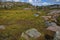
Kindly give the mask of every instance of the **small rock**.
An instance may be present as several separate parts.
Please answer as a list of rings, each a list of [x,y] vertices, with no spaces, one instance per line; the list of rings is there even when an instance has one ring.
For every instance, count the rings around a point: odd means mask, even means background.
[[[51,23],[49,21],[45,21],[46,26],[51,26]]]
[[[27,40],[29,40],[29,37],[24,33],[22,33],[21,37],[22,37]]]
[[[57,26],[57,24],[53,22],[45,21],[46,26],[53,26],[53,27]]]
[[[4,25],[0,25],[0,29],[5,29],[5,26]]]
[[[38,17],[40,15],[37,13],[33,15],[36,17]]]
[[[57,26],[57,24],[53,22],[51,22],[51,26]]]

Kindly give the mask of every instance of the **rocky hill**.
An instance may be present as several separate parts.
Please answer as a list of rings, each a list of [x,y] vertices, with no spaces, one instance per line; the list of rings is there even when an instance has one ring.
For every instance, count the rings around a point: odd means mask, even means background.
[[[22,2],[5,2],[3,3],[4,2],[0,3],[0,8],[9,9],[14,8],[12,9],[20,8],[18,9],[23,8],[29,8],[33,7],[31,4]]]

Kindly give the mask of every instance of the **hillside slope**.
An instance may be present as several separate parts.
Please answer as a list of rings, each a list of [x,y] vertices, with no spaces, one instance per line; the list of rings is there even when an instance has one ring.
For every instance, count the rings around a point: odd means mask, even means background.
[[[6,9],[19,9],[28,8],[32,8],[33,6],[31,4],[22,2],[4,2],[0,3],[0,9],[3,9],[1,8]]]

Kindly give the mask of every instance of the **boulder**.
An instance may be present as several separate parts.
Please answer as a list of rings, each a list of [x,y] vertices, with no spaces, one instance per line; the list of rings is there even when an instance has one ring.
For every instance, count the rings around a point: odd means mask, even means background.
[[[33,28],[31,29],[30,29],[22,33],[21,37],[26,38],[24,39],[29,40],[31,38],[36,39],[40,37],[41,35],[40,31],[39,33],[37,29]]]
[[[43,16],[41,17],[45,19],[43,20],[50,20],[51,18],[51,16]]]
[[[30,29],[25,32],[25,33],[31,37],[36,38],[40,37],[41,33],[37,31],[37,30],[33,28],[34,29]]]
[[[55,40],[60,40],[60,31],[56,31],[56,33],[54,39]]]

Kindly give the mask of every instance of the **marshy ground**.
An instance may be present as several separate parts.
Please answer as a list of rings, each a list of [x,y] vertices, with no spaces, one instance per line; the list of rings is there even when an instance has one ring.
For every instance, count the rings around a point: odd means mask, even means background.
[[[0,25],[4,25],[5,27],[5,29],[0,29],[1,32],[0,33],[2,37],[1,38],[0,36],[1,39],[0,40],[4,40],[4,38],[7,40],[19,40],[22,32],[25,32],[23,31],[27,30],[31,28],[35,28],[39,31],[44,35],[45,30],[45,26],[43,18],[40,16],[42,16],[46,15],[44,11],[39,11],[40,12],[38,17],[35,17],[34,14],[38,11],[35,10],[31,11],[33,10],[0,10]],[[4,36],[2,36],[2,35],[3,35]]]

